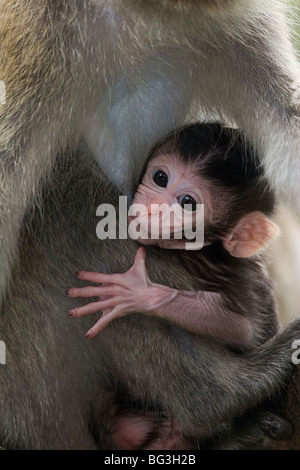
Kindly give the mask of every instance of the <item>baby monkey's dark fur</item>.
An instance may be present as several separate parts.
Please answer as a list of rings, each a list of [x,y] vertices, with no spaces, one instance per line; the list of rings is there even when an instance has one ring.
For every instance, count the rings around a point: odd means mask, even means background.
[[[198,172],[203,181],[209,183],[209,188],[213,201],[213,220],[204,227],[205,246],[200,250],[180,250],[179,252],[185,266],[194,277],[200,291],[222,292],[224,307],[248,318],[253,326],[253,334],[250,344],[245,345],[246,349],[257,346],[274,335],[278,329],[278,323],[272,285],[265,267],[265,253],[261,252],[250,258],[240,258],[231,256],[225,249],[222,242],[239,221],[248,213],[258,211],[268,216],[272,215],[275,205],[274,193],[265,178],[256,152],[237,129],[225,127],[217,123],[196,123],[180,129],[170,135],[152,151],[147,162],[161,154],[177,155],[185,163]]]

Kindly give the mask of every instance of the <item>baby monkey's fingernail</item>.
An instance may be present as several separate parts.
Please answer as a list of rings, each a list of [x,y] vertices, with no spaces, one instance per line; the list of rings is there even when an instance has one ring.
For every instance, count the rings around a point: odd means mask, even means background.
[[[79,277],[80,273],[81,272],[76,272],[75,275],[77,277]]]
[[[68,316],[73,316],[74,314],[74,312],[72,310],[68,312]]]
[[[69,289],[64,292],[66,293],[64,294],[69,295],[70,290]]]
[[[91,337],[91,333],[89,332],[87,332],[85,336],[86,339],[90,339]]]

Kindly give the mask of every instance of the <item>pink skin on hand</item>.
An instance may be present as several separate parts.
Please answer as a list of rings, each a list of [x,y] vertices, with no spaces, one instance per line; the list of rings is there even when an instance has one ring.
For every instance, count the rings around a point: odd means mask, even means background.
[[[180,291],[163,285],[152,283],[147,273],[145,264],[146,252],[145,248],[138,248],[133,266],[123,274],[106,274],[82,271],[76,274],[79,279],[101,284],[100,286],[92,286],[70,289],[65,293],[71,297],[101,297],[98,301],[71,310],[68,314],[73,317],[79,317],[102,311],[102,316],[86,334],[86,338],[92,338],[102,331],[114,320],[132,313],[139,313],[156,316],[172,322],[185,329],[201,335],[205,335],[220,341],[232,344],[244,344],[251,341],[253,330],[250,321],[244,316],[228,310],[223,304],[221,294],[203,291],[199,292],[185,291]]]
[[[67,315],[74,317],[79,317],[100,311],[104,312],[99,320],[86,334],[86,338],[92,338],[105,329],[107,325],[117,318],[133,313],[155,314],[155,310],[174,299],[179,292],[166,286],[152,283],[147,273],[145,264],[146,252],[145,248],[140,247],[137,251],[133,266],[123,274],[106,274],[82,271],[76,274],[78,278],[83,280],[101,284],[100,286],[91,286],[79,288],[72,288],[65,292],[70,297],[95,297],[99,296],[100,300],[72,310]]]

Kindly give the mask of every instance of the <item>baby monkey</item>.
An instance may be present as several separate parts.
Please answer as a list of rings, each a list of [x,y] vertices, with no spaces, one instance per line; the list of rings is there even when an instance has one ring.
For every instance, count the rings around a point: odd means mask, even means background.
[[[188,271],[193,274],[197,291],[179,290],[152,282],[148,275],[145,263],[146,251],[144,247],[138,248],[133,266],[123,274],[106,274],[82,271],[76,274],[78,278],[102,285],[70,289],[67,293],[72,297],[99,297],[99,300],[69,311],[70,316],[78,317],[99,311],[103,312],[102,317],[86,334],[87,339],[94,337],[116,318],[137,312],[162,318],[192,332],[227,344],[236,349],[250,349],[265,341],[275,334],[278,328],[275,305],[271,286],[263,262],[263,247],[278,234],[278,228],[269,218],[274,209],[274,196],[263,176],[255,151],[246,143],[238,130],[224,127],[217,123],[197,123],[185,127],[170,135],[152,151],[146,163],[141,182],[134,197],[133,204],[142,204],[147,210],[138,219],[141,226],[141,235],[138,241],[144,245],[153,244],[165,249],[177,249]],[[168,240],[162,238],[162,226],[156,239],[144,237],[151,229],[153,207],[166,204],[190,216],[190,225],[194,226],[198,204],[204,204],[204,247],[198,251],[185,250],[186,239],[178,240],[178,222],[170,222],[170,236]],[[134,222],[132,215],[128,222]]]

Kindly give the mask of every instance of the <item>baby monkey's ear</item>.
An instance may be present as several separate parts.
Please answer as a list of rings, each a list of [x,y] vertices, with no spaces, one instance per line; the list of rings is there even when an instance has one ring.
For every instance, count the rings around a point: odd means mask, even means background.
[[[232,256],[236,257],[247,258],[253,256],[258,252],[273,238],[279,233],[279,228],[261,212],[251,212],[242,218],[223,242],[224,247]]]

